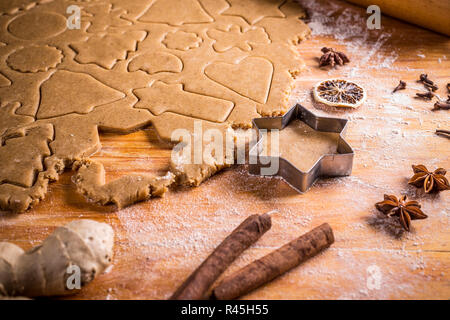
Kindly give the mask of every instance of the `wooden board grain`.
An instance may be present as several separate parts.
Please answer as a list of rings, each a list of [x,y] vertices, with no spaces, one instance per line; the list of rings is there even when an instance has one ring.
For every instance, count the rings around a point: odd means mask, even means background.
[[[45,200],[29,212],[19,215],[0,212],[0,241],[11,241],[27,249],[38,244],[57,227],[80,217],[110,223],[116,232],[114,267],[109,273],[102,275],[72,299],[166,299],[221,241],[248,215],[276,209],[278,213],[273,216],[273,227],[227,270],[228,274],[324,222],[328,222],[334,230],[336,242],[331,248],[271,283],[243,298],[253,299],[450,299],[450,233],[450,191],[428,196],[406,183],[412,172],[411,164],[423,163],[431,169],[442,167],[450,169],[450,140],[433,134],[436,128],[450,128],[450,111],[431,112],[432,103],[412,98],[422,87],[416,81],[420,73],[426,73],[441,86],[438,93],[442,98],[447,95],[444,85],[450,81],[450,39],[389,18],[383,18],[383,30],[368,31],[364,29],[365,11],[342,2],[306,0],[302,2],[309,10],[314,35],[298,47],[308,68],[299,78],[292,102],[299,101],[316,113],[346,117],[351,119],[346,138],[356,151],[352,177],[319,180],[307,194],[299,195],[281,180],[249,176],[244,166],[234,167],[218,174],[197,188],[179,188],[172,190],[164,198],[151,200],[117,211],[111,207],[100,207],[88,203],[78,194],[70,180],[71,172],[64,173],[59,181],[50,185],[50,192]],[[163,174],[167,168],[171,149],[159,142],[153,128],[148,129],[127,135],[104,134],[101,138],[103,150],[93,158],[105,164],[108,180],[132,172]],[[367,103],[354,111],[316,109],[311,100],[310,89],[315,82],[332,77],[350,78],[365,86],[369,95]],[[384,193],[405,194],[420,201],[429,219],[414,222],[412,233],[402,232],[395,223],[376,213],[374,203],[381,200]],[[334,70],[317,69],[317,58],[323,45],[347,51],[352,61],[348,66]],[[392,95],[391,91],[401,78],[408,82],[408,89]]]

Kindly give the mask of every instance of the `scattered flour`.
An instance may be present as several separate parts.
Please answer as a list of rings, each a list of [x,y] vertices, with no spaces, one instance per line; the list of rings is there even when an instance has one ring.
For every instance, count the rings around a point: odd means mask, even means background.
[[[398,83],[397,70],[417,75],[420,71],[411,67],[398,68],[399,53],[387,46],[395,30],[367,31],[365,24],[365,11],[334,0],[299,0],[308,10],[313,37],[310,41],[317,44],[318,53],[323,39],[328,39],[335,47],[342,47],[351,57],[351,63],[342,68],[325,71],[314,80],[318,81],[325,77],[349,77],[362,84],[369,92],[368,102],[358,110],[337,114],[350,120],[346,138],[356,151],[353,175],[345,178],[319,180],[307,194],[298,195],[278,178],[263,178],[249,175],[243,165],[213,177],[198,188],[192,189],[180,188],[167,194],[165,198],[156,199],[121,210],[117,214],[116,228],[125,231],[118,233],[117,260],[126,261],[125,267],[135,266],[134,272],[128,273],[129,284],[138,283],[136,287],[126,288],[136,296],[155,299],[167,298],[179,283],[248,215],[277,209],[279,213],[273,214],[273,228],[231,266],[236,269],[291,240],[293,234],[301,234],[326,221],[340,226],[336,236],[336,242],[331,248],[252,296],[258,298],[258,293],[264,292],[266,298],[299,298],[307,285],[316,296],[306,298],[370,299],[413,298],[421,295],[422,288],[430,281],[435,287],[440,280],[450,284],[449,272],[432,273],[433,268],[441,270],[446,268],[425,249],[437,239],[444,238],[450,224],[450,198],[443,196],[439,202],[427,196],[421,199],[426,212],[433,212],[425,222],[413,222],[417,229],[410,233],[403,232],[396,221],[376,212],[372,204],[381,200],[383,193],[399,194],[404,191],[411,199],[420,196],[416,188],[405,187],[411,164],[415,160],[408,149],[427,154],[428,149],[421,150],[425,140],[430,138],[436,125],[424,123],[422,116],[430,108],[412,98],[419,85],[408,82],[407,90],[391,93]],[[367,284],[370,275],[368,271],[370,266],[378,266],[381,272],[380,289],[370,289]],[[13,227],[15,222],[0,214],[0,232]],[[308,279],[289,284],[289,292],[269,289],[293,279]],[[106,299],[116,299],[122,288],[109,288],[106,295]],[[373,177],[380,167],[385,169],[387,183]],[[104,156],[113,157],[121,154],[105,147],[101,150]],[[307,90],[296,93],[296,99],[307,100],[310,94]],[[413,125],[424,127],[426,133],[408,130]],[[429,160],[430,167],[442,164],[442,159]],[[32,223],[33,215],[25,214],[21,218]],[[443,230],[433,230],[430,225],[436,226],[438,222],[443,226]],[[439,64],[447,60],[445,55],[439,58]],[[33,241],[26,244],[31,247],[41,241]],[[324,208],[330,208],[329,203],[334,204],[332,213]],[[404,265],[403,272],[392,272],[400,267]],[[317,201],[318,196],[326,200],[322,202]],[[405,169],[392,171],[392,167]],[[218,192],[217,183],[222,186]]]

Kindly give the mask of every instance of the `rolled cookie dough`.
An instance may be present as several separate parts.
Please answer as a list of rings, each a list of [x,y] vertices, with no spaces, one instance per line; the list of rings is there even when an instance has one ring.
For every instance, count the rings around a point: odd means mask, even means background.
[[[89,157],[101,148],[98,130],[125,134],[153,124],[162,140],[170,141],[173,130],[183,128],[191,132],[194,121],[226,131],[232,128],[250,128],[252,117],[281,115],[289,108],[288,100],[294,81],[304,64],[294,46],[311,32],[301,19],[305,12],[292,0],[141,0],[69,1],[65,0],[35,1],[31,6],[19,1],[2,1],[0,9],[0,209],[23,212],[45,197],[48,182],[56,180],[65,168],[78,170],[75,180],[79,191],[95,202],[104,203],[112,202],[122,206],[163,193],[172,180],[166,178],[128,176],[105,185],[102,181],[102,164],[89,162]],[[179,183],[196,185],[229,164],[221,165],[217,155],[207,155],[202,163],[185,165],[173,162],[172,169]],[[81,19],[80,26],[66,11],[71,4],[80,9]]]

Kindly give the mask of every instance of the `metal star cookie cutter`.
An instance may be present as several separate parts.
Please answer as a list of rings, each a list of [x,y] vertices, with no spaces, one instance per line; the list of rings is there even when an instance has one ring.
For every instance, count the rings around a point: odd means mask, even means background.
[[[260,130],[265,129],[277,129],[282,130],[293,120],[298,119],[302,121],[312,128],[318,131],[339,133],[339,137],[337,149],[337,154],[325,154],[320,157],[308,172],[304,172],[300,170],[282,156],[278,157],[279,164],[277,173],[272,175],[282,177],[288,184],[300,193],[306,192],[314,183],[320,177],[332,177],[347,176],[351,174],[353,164],[354,152],[351,146],[345,141],[344,137],[348,121],[347,119],[317,116],[299,104],[295,104],[284,116],[272,117],[266,117],[253,119],[253,125],[257,133],[257,138],[255,144],[250,148],[250,153],[249,174],[262,175],[261,169],[270,166],[266,164],[276,157],[261,155],[263,138]]]

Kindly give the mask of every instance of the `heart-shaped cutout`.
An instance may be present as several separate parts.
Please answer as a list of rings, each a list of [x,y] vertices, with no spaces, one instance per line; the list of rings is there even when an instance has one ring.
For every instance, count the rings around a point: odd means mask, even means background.
[[[212,63],[204,69],[207,77],[216,82],[241,95],[251,99],[259,103],[263,104],[267,101],[271,85],[273,73],[273,65],[269,60],[259,57],[247,57],[239,62],[238,64],[232,64],[221,62]]]

